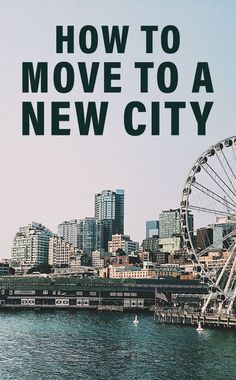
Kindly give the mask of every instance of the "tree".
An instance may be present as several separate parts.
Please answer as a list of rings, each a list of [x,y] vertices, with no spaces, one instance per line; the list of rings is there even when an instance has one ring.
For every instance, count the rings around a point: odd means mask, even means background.
[[[116,251],[116,256],[126,256],[126,254],[124,250],[120,248],[119,247]]]
[[[9,267],[9,273],[10,275],[14,275],[15,273],[15,269],[13,267]]]
[[[31,273],[38,272],[47,274],[51,273],[52,266],[47,263],[44,263],[34,266],[27,271],[28,274],[33,274]]]

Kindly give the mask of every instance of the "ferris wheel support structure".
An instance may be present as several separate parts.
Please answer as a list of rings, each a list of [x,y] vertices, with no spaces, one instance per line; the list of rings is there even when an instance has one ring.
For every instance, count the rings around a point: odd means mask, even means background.
[[[234,311],[234,307],[236,296],[236,136],[221,141],[207,149],[196,161],[190,171],[184,186],[181,204],[181,225],[184,247],[189,254],[189,258],[194,264],[195,270],[198,274],[200,281],[207,284],[209,293],[206,298],[201,310],[203,314],[207,312],[209,308],[220,314],[224,314],[231,315]],[[213,231],[211,236],[201,232],[201,228],[198,229],[202,235],[202,242],[204,241],[205,246],[198,247],[194,241],[194,229],[190,222],[192,214],[198,218],[201,224],[201,218],[211,220],[205,230]],[[220,258],[207,263],[203,263],[203,259],[215,250],[219,252]],[[222,228],[222,234],[216,239],[213,235],[214,230],[219,233],[220,228]],[[216,221],[212,221],[215,215]]]

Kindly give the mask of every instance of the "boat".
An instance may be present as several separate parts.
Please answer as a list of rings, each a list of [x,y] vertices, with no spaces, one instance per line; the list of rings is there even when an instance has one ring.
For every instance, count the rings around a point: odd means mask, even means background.
[[[201,325],[201,322],[198,322],[198,326],[196,330],[198,332],[202,332],[204,330]]]
[[[137,316],[136,314],[135,317],[135,318],[133,322],[133,323],[136,327],[139,323]]]

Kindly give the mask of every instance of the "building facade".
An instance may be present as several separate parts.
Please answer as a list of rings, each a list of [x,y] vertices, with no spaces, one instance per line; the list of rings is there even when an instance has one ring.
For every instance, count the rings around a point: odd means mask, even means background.
[[[48,253],[49,239],[53,236],[52,232],[40,223],[32,222],[32,223],[20,228],[13,239],[13,243],[11,253],[11,261],[13,267],[23,266],[27,266],[31,267],[40,264],[48,262]]]
[[[196,248],[198,252],[199,252],[212,245],[213,241],[213,228],[211,227],[204,227],[197,229],[196,240]]]
[[[101,248],[108,251],[108,241],[112,240],[112,234],[124,234],[124,190],[118,190],[114,191],[108,190],[104,190],[100,193],[95,194],[95,219],[101,221],[100,239],[101,237]]]
[[[81,220],[80,221],[80,247],[79,247],[83,252],[85,254],[90,256],[93,251],[96,250],[100,249],[101,243],[101,225],[99,221],[92,217],[86,217],[85,219]]]
[[[75,247],[79,247],[80,245],[80,237],[79,220],[77,219],[73,219],[71,220],[62,222],[62,223],[58,225],[57,230],[57,234],[58,236],[63,238],[66,241],[70,243]]]
[[[56,236],[49,238],[48,259],[48,263],[53,266],[58,266],[63,265],[65,264],[69,266],[71,263],[71,259],[78,255],[78,249],[76,248],[70,243],[66,241],[63,238]]]
[[[62,237],[66,241],[70,243],[75,247],[83,251],[84,254],[90,255],[93,250],[100,249],[101,243],[101,222],[93,217],[87,217],[83,219],[74,219],[69,221],[65,221],[57,226],[58,237]]]
[[[145,251],[158,252],[159,250],[159,237],[154,235],[155,236],[149,237],[143,240],[143,250]]]
[[[160,251],[163,252],[176,253],[174,252],[180,251],[180,250],[182,246],[182,236],[180,235],[178,236],[174,236],[167,238],[163,238],[159,239],[159,243]]]
[[[102,257],[101,251],[97,250],[95,250],[94,252],[93,250],[91,257],[91,261],[92,267],[97,268],[103,268],[104,264],[104,259]]]
[[[159,237],[162,238],[170,238],[175,235],[180,235],[181,233],[180,209],[169,209],[171,210],[166,210],[159,214]],[[189,213],[188,216],[188,225],[192,235],[193,237],[193,230],[194,226],[193,221],[193,215]]]
[[[146,221],[146,238],[150,238],[154,236],[154,235],[158,235],[159,233],[159,221],[157,220],[153,220],[149,221]]]
[[[139,243],[137,242],[132,241],[128,235],[127,235],[116,234],[112,235],[112,240],[110,241],[108,241],[108,253],[109,251],[112,255],[116,255],[116,251],[119,249],[123,250],[127,255],[131,253],[131,252],[135,252],[138,251],[139,247]]]
[[[157,271],[154,269],[144,269],[139,267],[129,266],[128,267],[120,266],[116,267],[110,266],[109,269],[109,277],[112,278],[127,278],[134,279],[153,278],[157,278]]]
[[[227,218],[223,218],[218,218],[216,219],[216,223],[212,226],[213,228],[213,245],[214,249],[220,249],[225,250],[229,248],[233,241],[234,241],[235,237],[230,236],[227,238],[225,237],[229,234],[235,229],[235,223],[234,223]]]

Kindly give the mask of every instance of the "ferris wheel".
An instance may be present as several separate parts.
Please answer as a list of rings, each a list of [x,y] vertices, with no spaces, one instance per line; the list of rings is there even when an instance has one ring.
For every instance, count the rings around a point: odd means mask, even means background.
[[[201,282],[208,284],[208,289],[209,293],[202,308],[202,313],[205,313],[210,307],[219,313],[232,314],[234,309],[234,303],[236,296],[236,136],[221,141],[207,149],[196,161],[190,171],[183,190],[181,205],[181,224],[184,246],[188,253],[190,259],[194,264],[194,269]]]

